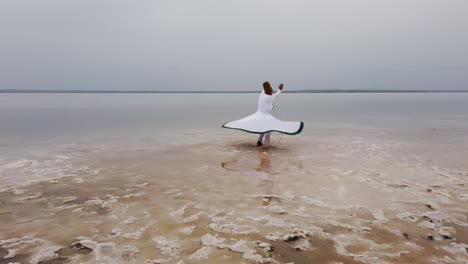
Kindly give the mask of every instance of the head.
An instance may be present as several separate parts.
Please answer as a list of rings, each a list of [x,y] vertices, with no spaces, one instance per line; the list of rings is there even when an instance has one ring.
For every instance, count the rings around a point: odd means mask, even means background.
[[[273,89],[268,81],[265,81],[263,84],[264,92],[269,95],[272,95],[273,93]]]

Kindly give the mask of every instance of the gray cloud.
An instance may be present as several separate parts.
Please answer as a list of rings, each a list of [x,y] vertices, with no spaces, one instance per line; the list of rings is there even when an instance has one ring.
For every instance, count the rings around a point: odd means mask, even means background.
[[[468,2],[463,0],[353,0],[289,1],[280,0],[186,1],[55,0],[1,0],[0,7],[0,89],[103,89],[148,90],[244,90],[257,88],[264,79],[286,83],[289,89],[468,89],[468,15]]]

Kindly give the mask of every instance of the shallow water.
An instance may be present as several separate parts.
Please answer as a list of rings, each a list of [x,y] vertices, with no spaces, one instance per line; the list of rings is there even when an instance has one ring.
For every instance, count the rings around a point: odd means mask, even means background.
[[[252,95],[235,95],[225,106],[219,102],[223,95],[210,95],[203,99],[196,95],[165,95],[161,98],[129,95],[107,98],[101,95],[81,95],[71,101],[72,95],[52,95],[46,98],[13,96],[4,100],[0,120],[14,124],[3,130],[0,166],[0,262],[38,263],[43,260],[52,263],[382,263],[467,263],[468,233],[468,137],[463,100],[468,101],[468,96],[435,95],[367,95],[363,98],[356,95],[299,95],[285,94],[277,106],[277,117],[284,119],[300,119],[306,122],[304,133],[293,137],[274,134],[270,147],[254,148],[255,135],[218,128],[222,123],[249,113]],[[391,104],[420,109],[409,115],[390,108]],[[320,107],[327,110],[328,118],[314,120]],[[34,134],[35,125],[28,122],[40,118],[42,123]],[[89,115],[90,109],[102,110],[100,116]],[[76,129],[72,125],[78,121],[85,122]],[[43,107],[56,114],[44,115]]]

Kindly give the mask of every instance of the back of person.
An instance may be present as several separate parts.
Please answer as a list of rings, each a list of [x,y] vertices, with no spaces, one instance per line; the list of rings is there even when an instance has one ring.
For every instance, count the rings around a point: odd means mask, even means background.
[[[264,112],[271,112],[273,109],[273,97],[264,93],[264,91],[263,90],[259,97],[257,111]]]

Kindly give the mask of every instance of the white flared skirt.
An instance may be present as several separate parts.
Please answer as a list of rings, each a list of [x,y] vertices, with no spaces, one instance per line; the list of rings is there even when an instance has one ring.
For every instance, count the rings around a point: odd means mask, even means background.
[[[258,112],[241,119],[224,124],[222,127],[230,129],[234,129],[241,130],[246,132],[258,134],[262,134],[268,132],[278,132],[290,135],[295,135],[299,134],[302,130],[304,125],[303,122],[295,121],[282,121],[274,117],[270,113],[262,112],[258,111]]]

